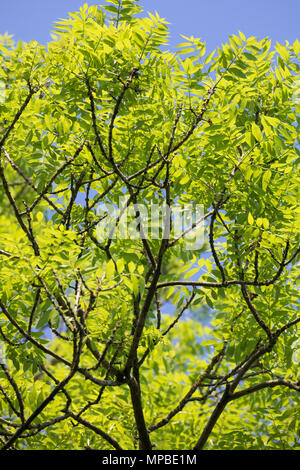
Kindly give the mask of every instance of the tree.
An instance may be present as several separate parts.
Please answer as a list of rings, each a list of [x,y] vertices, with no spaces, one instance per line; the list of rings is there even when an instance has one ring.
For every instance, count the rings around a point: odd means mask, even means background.
[[[166,50],[168,35],[167,22],[157,14],[142,16],[137,0],[113,0],[103,7],[85,7],[56,24],[54,35],[47,48],[34,42],[13,44],[11,37],[2,35],[0,79],[5,85],[5,100],[1,100],[0,177],[0,332],[3,348],[0,373],[0,430],[2,449],[259,449],[299,449],[299,324],[296,265],[299,248],[299,183],[297,169],[299,158],[299,103],[295,97],[299,80],[300,43],[271,46],[271,40],[230,36],[229,43],[207,55],[201,39],[185,37],[176,54]],[[174,236],[175,219],[172,207],[184,207],[203,206],[203,216],[196,220],[193,213],[187,226]],[[146,231],[148,220],[143,212],[155,202],[164,212],[162,233],[155,237]],[[199,237],[204,229],[204,244],[188,246],[191,234]],[[125,212],[130,220],[131,233],[121,237]],[[124,202],[118,217],[111,217],[111,207],[119,207],[120,195]]]

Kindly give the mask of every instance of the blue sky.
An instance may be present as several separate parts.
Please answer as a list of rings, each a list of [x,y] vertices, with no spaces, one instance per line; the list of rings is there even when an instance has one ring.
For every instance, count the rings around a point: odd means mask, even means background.
[[[229,35],[236,33],[240,30],[247,36],[256,36],[260,38],[267,36],[272,39],[273,44],[287,40],[292,44],[300,35],[300,0],[254,0],[250,1],[234,0],[141,0],[141,4],[147,12],[157,10],[160,15],[170,22],[171,38],[170,42],[172,46],[181,41],[180,34],[188,36],[194,35],[207,42],[207,48],[210,52],[217,46],[225,43]],[[34,39],[41,43],[46,44],[50,39],[50,31],[56,19],[67,17],[68,12],[78,10],[85,0],[10,0],[1,2],[0,17],[0,34],[7,32],[14,35],[16,39],[27,41]],[[91,0],[88,4],[105,3]]]

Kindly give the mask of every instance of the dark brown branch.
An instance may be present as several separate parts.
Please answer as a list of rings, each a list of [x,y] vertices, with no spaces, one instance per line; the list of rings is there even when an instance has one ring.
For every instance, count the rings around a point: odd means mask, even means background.
[[[215,249],[214,238],[214,224],[216,219],[217,213],[219,207],[217,205],[214,210],[213,215],[212,213],[209,231],[209,240],[210,246],[215,263],[219,270],[221,274],[223,284],[226,280],[225,272],[223,267],[219,260],[219,258],[217,254]]]
[[[182,139],[169,150],[168,154],[174,153],[176,151],[190,138],[200,122],[201,122],[206,111],[211,98],[215,92],[216,86],[216,85],[210,89],[206,98],[203,103],[203,105],[200,112],[197,116],[194,122],[188,132],[184,135]]]
[[[103,155],[106,159],[108,158],[101,138],[97,127],[97,122],[95,106],[94,97],[93,98],[92,88],[90,84],[89,78],[87,76],[86,80],[86,84],[88,92],[88,95],[90,103],[92,116],[92,122],[94,131],[96,138],[96,140]]]
[[[22,434],[34,420],[47,406],[65,386],[71,379],[75,374],[79,363],[81,347],[82,343],[82,336],[78,346],[76,342],[76,337],[74,334],[73,349],[73,358],[70,371],[68,375],[60,382],[57,384],[47,397],[34,411],[29,417],[7,442],[3,446],[1,450],[8,450]]]
[[[67,366],[71,367],[72,363],[64,358],[53,351],[47,348],[24,330],[11,315],[0,298],[0,306],[4,314],[10,322],[22,335],[25,338],[46,354],[52,357],[57,361]],[[90,374],[86,368],[77,367],[78,372],[97,385],[102,386],[116,386],[120,384],[120,382],[111,380],[107,381],[99,379]],[[120,375],[119,370],[115,373]],[[86,342],[89,343],[89,337]],[[97,354],[96,356],[97,360],[99,357]]]
[[[197,281],[168,281],[157,284],[157,288],[161,288],[165,287],[178,285],[185,286],[202,287],[225,288],[233,285],[248,286],[268,286],[274,284],[279,278],[284,268],[289,246],[289,241],[288,241],[285,248],[283,253],[283,257],[279,267],[275,275],[270,279],[263,281],[257,281],[257,282],[245,280],[243,279],[227,280],[223,282]]]
[[[190,389],[184,397],[180,402],[177,407],[174,408],[164,419],[153,425],[149,427],[149,431],[151,432],[164,426],[169,423],[170,420],[181,411],[190,400],[192,396],[206,378],[209,376],[220,359],[224,354],[224,347],[221,352],[217,353],[212,359],[210,363],[206,369],[203,374],[199,375],[199,376],[194,383]]]
[[[273,334],[270,329],[266,324],[258,313],[253,304],[251,300],[245,285],[241,285],[241,290],[244,298],[248,307],[256,321],[259,325],[266,333],[271,340],[272,340],[273,336]]]
[[[141,392],[140,387],[135,377],[131,377],[128,383],[130,388],[131,398],[135,419],[139,435],[140,450],[152,450],[152,445],[150,440],[149,433],[147,429],[144,417],[142,405]]]
[[[40,296],[41,290],[42,289],[38,288],[35,295],[35,298],[33,306],[31,310],[30,316],[28,324],[28,334],[31,334],[31,330],[34,318],[34,315],[38,306],[40,300]]]
[[[23,230],[32,246],[35,253],[38,257],[38,249],[35,241],[30,232],[30,231],[23,221],[21,215],[21,214],[18,209],[15,201],[10,191],[4,172],[1,160],[1,148],[0,151],[0,177],[2,181],[6,195],[14,212],[21,229]]]
[[[34,191],[40,195],[37,186],[33,184],[30,180],[23,172],[15,163],[10,157],[8,153],[4,147],[3,148],[4,156],[9,162],[11,166],[24,180],[28,187],[31,187]],[[63,215],[63,212],[58,208],[56,206],[44,193],[42,196],[43,199],[48,202],[51,207],[58,213],[62,215]],[[9,186],[11,185],[9,182]]]
[[[38,86],[32,87],[32,86],[30,82],[28,82],[29,92],[24,102],[19,109],[15,115],[15,116],[12,122],[8,127],[0,141],[0,150],[5,143],[9,135],[20,118],[24,111],[26,109],[34,94],[38,92],[41,87],[42,86]]]
[[[262,383],[256,384],[246,389],[241,390],[237,392],[236,392],[230,396],[230,401],[232,401],[239,398],[263,389],[268,388],[273,388],[279,386],[284,386],[289,388],[290,389],[295,391],[300,392],[300,388],[299,384],[288,381],[284,379],[277,379],[275,380],[270,380]]]
[[[128,90],[131,84],[133,79],[136,78],[137,72],[138,70],[135,66],[131,71],[127,80],[126,83],[123,84],[123,88],[116,102],[111,119],[109,127],[108,138],[108,157],[109,161],[113,162],[113,150],[112,145],[113,135],[114,123],[119,111],[120,106],[123,99],[127,90]]]
[[[98,427],[86,420],[75,414],[76,413],[68,412],[69,416],[76,421],[85,427],[91,430],[96,434],[100,436],[106,441],[114,448],[117,450],[123,450],[122,448],[117,441],[110,436],[110,435],[103,431]]]
[[[167,152],[165,156],[166,158],[170,154],[175,136],[176,131],[182,112],[183,108],[183,104],[181,104],[177,113],[174,123],[170,140]]]
[[[48,192],[56,178],[64,171],[66,167],[72,163],[82,151],[84,146],[83,142],[77,149],[74,154],[71,158],[67,159],[67,161],[61,165],[58,169],[52,176],[46,185],[43,190],[31,205],[29,209],[30,213],[31,212],[44,196]]]

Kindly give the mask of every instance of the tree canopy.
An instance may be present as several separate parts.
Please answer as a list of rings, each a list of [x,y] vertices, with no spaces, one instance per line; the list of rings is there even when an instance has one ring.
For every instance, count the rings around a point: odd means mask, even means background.
[[[299,253],[299,114],[300,42],[271,45],[271,39],[246,38],[242,32],[230,37],[228,43],[208,54],[202,39],[186,36],[173,53],[168,50],[168,23],[156,13],[144,15],[137,0],[112,0],[100,7],[87,5],[56,24],[52,39],[45,47],[34,41],[15,44],[9,35],[0,36],[0,133],[0,338],[2,349],[0,364],[0,437],[3,449],[270,449],[299,449],[299,368],[300,350],[296,257]],[[167,211],[157,238],[146,232],[146,219],[140,211],[154,204],[164,208],[202,206],[202,217],[190,219],[190,225],[175,235],[173,215]],[[104,205],[118,207],[122,197],[135,227],[132,236],[121,237],[122,211],[112,225]],[[187,235],[203,236],[204,244],[187,247]],[[163,236],[168,225],[170,237]]]

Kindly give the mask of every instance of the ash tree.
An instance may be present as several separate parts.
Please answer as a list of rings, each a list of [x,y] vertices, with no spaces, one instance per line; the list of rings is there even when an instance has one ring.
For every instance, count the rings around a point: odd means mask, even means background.
[[[228,43],[208,54],[201,39],[184,36],[175,53],[167,50],[168,23],[157,14],[143,14],[136,0],[114,0],[101,7],[87,5],[56,24],[51,42],[45,47],[35,42],[14,44],[8,34],[0,37],[1,114],[0,161],[0,437],[2,449],[257,449],[299,449],[299,324],[296,263],[299,252],[299,177],[299,42],[272,45],[269,39],[246,38],[242,33],[230,37]],[[172,212],[166,211],[158,237],[150,236],[141,207],[150,208],[152,203],[164,207],[200,205],[204,214],[174,236]],[[122,216],[126,211],[131,214],[132,236],[112,236],[124,226]],[[187,236],[199,236],[199,226],[205,242],[188,250]],[[112,225],[107,206],[119,208],[120,197],[126,202]],[[169,226],[170,236],[162,234]]]

